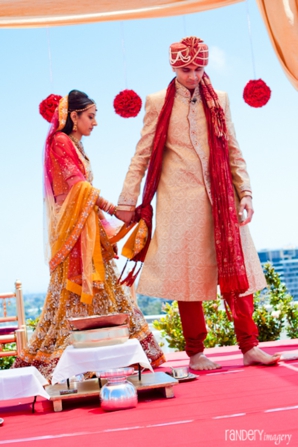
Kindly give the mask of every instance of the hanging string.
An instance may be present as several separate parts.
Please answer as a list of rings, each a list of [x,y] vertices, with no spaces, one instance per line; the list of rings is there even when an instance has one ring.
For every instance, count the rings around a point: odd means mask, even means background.
[[[52,61],[51,47],[50,40],[50,32],[49,27],[46,28],[47,36],[48,52],[49,64],[50,80],[51,90],[53,90],[53,78]]]
[[[185,15],[182,16],[183,22],[183,26],[184,36],[187,36],[187,30],[186,23],[186,19]]]
[[[122,47],[123,63],[123,70],[124,76],[125,86],[126,90],[128,87],[127,77],[127,73],[126,54],[125,44],[124,29],[124,25],[123,21],[120,22],[121,30],[121,43]]]
[[[252,62],[253,67],[253,71],[254,79],[256,79],[255,59],[254,57],[253,44],[252,39],[251,22],[250,17],[248,0],[245,1],[246,5],[246,9],[248,25],[249,36],[251,52]]]
[[[263,107],[269,100],[271,95],[271,91],[265,82],[261,79],[256,79],[255,59],[254,56],[252,37],[250,16],[249,11],[249,7],[248,0],[246,0],[246,7],[248,26],[249,35],[252,61],[253,69],[254,80],[249,81],[244,88],[243,93],[243,98],[246,103],[250,106],[256,108]]]
[[[121,38],[122,47],[123,63],[123,70],[125,85],[125,90],[121,91],[114,99],[113,104],[115,111],[117,114],[124,118],[136,117],[140,111],[142,105],[142,101],[138,94],[134,91],[128,88],[127,74],[126,53],[125,45],[124,26],[123,22],[120,22]]]

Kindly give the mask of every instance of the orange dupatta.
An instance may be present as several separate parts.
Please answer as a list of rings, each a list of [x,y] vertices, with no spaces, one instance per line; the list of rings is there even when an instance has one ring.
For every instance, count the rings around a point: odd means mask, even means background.
[[[66,289],[81,296],[81,301],[87,304],[92,302],[94,282],[104,283],[105,279],[105,270],[102,252],[101,236],[106,236],[96,212],[95,205],[100,192],[87,181],[83,181],[75,184],[71,189],[58,213],[55,231],[56,237],[51,246],[51,250],[50,271],[53,272],[57,266],[67,258],[80,238],[82,276],[81,285],[74,281],[68,276]],[[113,250],[110,244],[103,241],[106,252],[105,258],[109,259],[113,259]]]

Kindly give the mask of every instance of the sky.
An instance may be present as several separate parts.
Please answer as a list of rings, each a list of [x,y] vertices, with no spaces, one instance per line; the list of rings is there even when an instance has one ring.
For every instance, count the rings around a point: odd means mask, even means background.
[[[21,279],[25,293],[46,292],[49,280],[49,270],[44,258],[42,162],[43,148],[49,125],[38,113],[38,104],[52,92],[63,96],[73,89],[83,90],[97,102],[98,126],[84,142],[85,151],[91,159],[95,185],[108,200],[117,203],[127,169],[140,135],[144,112],[143,108],[136,118],[124,119],[114,113],[113,98],[126,87],[138,93],[144,104],[146,95],[166,88],[173,76],[168,60],[168,45],[192,34],[201,37],[210,47],[210,61],[206,70],[215,88],[228,92],[237,138],[247,164],[253,188],[255,214],[250,229],[257,249],[272,249],[298,245],[298,218],[297,199],[298,183],[297,118],[298,114],[297,93],[282,69],[272,47],[260,14],[254,0],[201,13],[157,19],[110,22],[64,27],[25,29],[0,29],[0,58],[1,62],[0,105],[1,138],[0,151],[1,168],[0,185],[0,283],[2,292],[13,290],[15,279]],[[272,92],[270,101],[260,109],[252,108],[245,103],[242,96],[246,83],[253,78],[264,80]],[[120,259],[119,268],[124,264]]]

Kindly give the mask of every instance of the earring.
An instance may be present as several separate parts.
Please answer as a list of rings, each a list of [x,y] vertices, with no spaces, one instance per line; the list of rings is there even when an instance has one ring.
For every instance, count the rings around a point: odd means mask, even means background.
[[[73,129],[71,130],[76,131],[77,131],[77,124],[75,123],[73,123]]]

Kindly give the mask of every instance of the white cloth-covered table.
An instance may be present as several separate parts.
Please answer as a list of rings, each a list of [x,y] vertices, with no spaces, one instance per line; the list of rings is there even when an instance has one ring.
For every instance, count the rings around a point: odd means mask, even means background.
[[[48,382],[36,368],[32,366],[29,367],[19,368],[0,371],[0,400],[12,400],[18,398],[30,397],[37,396],[41,396],[49,399],[50,397],[43,387],[43,386],[48,384]]]
[[[138,363],[144,368],[150,369],[153,373],[152,367],[146,355],[137,339],[131,339],[122,344],[101,347],[89,348],[75,348],[72,346],[68,346],[63,353],[53,373],[52,384],[58,383],[75,375],[82,374],[88,372],[123,367]]]

